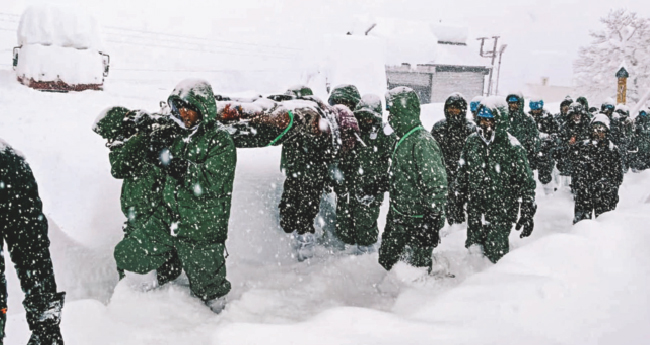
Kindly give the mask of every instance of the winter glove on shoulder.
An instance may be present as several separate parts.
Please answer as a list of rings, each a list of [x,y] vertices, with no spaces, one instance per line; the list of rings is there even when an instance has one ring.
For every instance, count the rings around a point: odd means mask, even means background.
[[[27,319],[32,335],[27,345],[64,345],[60,331],[61,313],[65,298],[65,292],[49,293],[27,296],[23,303],[26,313]]]
[[[537,205],[533,201],[522,202],[520,212],[520,217],[516,225],[516,230],[520,230],[523,226],[523,230],[519,238],[527,237],[531,235],[534,227],[534,221],[533,219],[536,212]]]
[[[437,213],[433,212],[433,210],[428,210],[424,215],[422,221],[422,225],[419,233],[415,236],[418,242],[424,247],[436,247],[440,242],[439,231],[444,225],[445,220],[444,215]]]

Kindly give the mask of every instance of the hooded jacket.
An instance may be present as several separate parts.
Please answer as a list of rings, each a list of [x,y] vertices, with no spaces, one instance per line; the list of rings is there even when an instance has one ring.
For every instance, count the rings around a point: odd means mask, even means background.
[[[455,180],[459,159],[467,138],[476,131],[475,124],[466,118],[467,102],[463,96],[457,92],[448,97],[445,103],[444,108],[445,119],[439,121],[434,124],[431,133],[439,145],[443,154],[448,181],[450,183]],[[461,107],[461,114],[457,116],[451,116],[448,111],[449,107],[454,103],[460,103]]]
[[[623,173],[621,155],[617,146],[615,145],[607,137],[601,141],[597,141],[589,139],[582,141],[578,147],[580,153],[577,158],[572,176],[572,182],[575,189],[580,193],[593,194],[594,189],[598,184],[616,190],[623,183]],[[609,124],[605,125],[609,128]],[[600,121],[604,124],[606,122]]]
[[[339,85],[332,90],[328,100],[328,103],[331,105],[342,104],[351,106],[350,110],[354,110],[359,102],[361,98],[360,94],[356,86],[352,85]]]
[[[409,217],[422,216],[426,213],[443,214],[446,205],[447,185],[447,178],[442,153],[437,143],[430,133],[424,130],[420,121],[420,103],[417,95],[412,89],[404,87],[398,87],[389,91],[386,96],[387,107],[389,108],[389,123],[394,130],[398,141],[391,155],[391,163],[389,177],[390,207],[398,216]]]
[[[355,147],[356,157],[353,171],[355,174],[355,183],[356,189],[366,195],[370,195],[375,191],[379,194],[373,196],[383,198],[383,181],[388,178],[388,173],[390,156],[396,141],[395,134],[386,135],[385,130],[385,125],[382,120],[382,104],[380,98],[374,95],[365,95],[354,110],[354,114],[358,121],[361,128],[361,132],[360,136],[365,146],[358,143]],[[373,121],[369,126],[366,121]]]
[[[197,241],[203,241],[213,243],[226,241],[236,163],[236,152],[234,143],[227,132],[215,121],[216,113],[216,104],[211,86],[206,81],[196,80],[187,80],[180,83],[168,98],[169,105],[176,100],[182,100],[199,112],[199,120],[193,128],[186,130],[174,141],[169,149],[172,156],[189,161],[184,178],[180,181],[167,174],[164,192],[164,201],[171,210],[173,218],[177,226],[172,225],[172,236]]]
[[[462,153],[456,182],[454,184],[454,191],[460,195],[460,200],[468,200],[468,216],[473,216],[489,214],[492,219],[496,219],[502,222],[515,222],[518,214],[520,198],[523,203],[534,202],[536,184],[531,170],[528,164],[524,148],[514,136],[508,133],[508,127],[510,123],[505,106],[496,105],[493,98],[482,101],[481,107],[489,107],[495,118],[495,133],[493,141],[488,145],[477,133],[473,134],[468,138]]]

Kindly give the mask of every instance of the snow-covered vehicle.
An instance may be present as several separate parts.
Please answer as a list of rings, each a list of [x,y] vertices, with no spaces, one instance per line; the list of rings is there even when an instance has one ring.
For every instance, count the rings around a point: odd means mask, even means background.
[[[22,15],[17,33],[18,45],[13,51],[13,67],[16,72],[17,80],[26,86],[39,90],[60,92],[90,90],[102,90],[104,79],[108,74],[110,61],[110,57],[102,51],[103,44],[99,32],[99,26],[93,17],[76,9],[46,5],[29,7]]]

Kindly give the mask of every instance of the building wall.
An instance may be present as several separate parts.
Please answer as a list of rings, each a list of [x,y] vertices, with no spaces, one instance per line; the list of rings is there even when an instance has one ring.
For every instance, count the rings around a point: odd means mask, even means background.
[[[425,73],[403,72],[387,72],[388,86],[389,89],[400,86],[406,86],[411,88],[418,94],[421,104],[426,104],[431,103],[431,74]]]
[[[468,101],[476,96],[483,95],[485,81],[485,77],[483,73],[469,72],[439,72],[432,75],[431,103],[437,103],[444,102],[449,95],[454,92],[459,92],[465,96]]]
[[[416,71],[407,66],[401,66],[391,67],[387,69],[387,77],[389,89],[399,86],[406,86],[414,89],[420,98],[421,104],[444,102],[449,95],[454,92],[460,92],[469,100],[475,96],[483,94],[485,82],[485,76],[489,70],[482,68],[477,68],[457,66],[418,65]]]
[[[574,95],[575,90],[571,87],[559,86],[544,85],[532,84],[526,84],[526,87],[524,91],[524,95],[528,98],[533,97],[538,97],[543,99],[547,103],[557,102],[561,102],[567,95]]]

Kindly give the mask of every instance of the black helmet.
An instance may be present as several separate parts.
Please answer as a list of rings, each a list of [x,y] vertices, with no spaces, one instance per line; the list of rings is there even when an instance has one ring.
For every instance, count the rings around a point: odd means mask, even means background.
[[[457,93],[453,93],[446,99],[444,107],[445,111],[446,111],[448,107],[455,106],[461,109],[462,112],[465,113],[467,112],[467,102],[463,95],[459,93],[455,92]]]
[[[573,102],[574,103],[573,99],[569,96],[566,96],[564,100],[560,103],[560,107],[566,106],[570,106]]]

